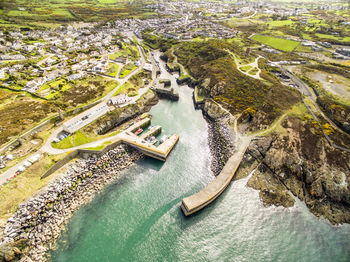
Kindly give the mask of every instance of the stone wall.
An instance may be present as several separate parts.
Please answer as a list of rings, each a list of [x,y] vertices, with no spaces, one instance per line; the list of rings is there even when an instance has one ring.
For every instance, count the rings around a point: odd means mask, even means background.
[[[61,168],[72,160],[77,157],[86,158],[87,158],[93,155],[98,156],[100,156],[104,154],[110,150],[113,149],[121,144],[121,140],[119,140],[107,146],[102,150],[98,150],[78,149],[74,150],[61,160],[56,163],[52,166],[51,165],[50,169],[43,174],[41,178],[45,178],[49,176]]]

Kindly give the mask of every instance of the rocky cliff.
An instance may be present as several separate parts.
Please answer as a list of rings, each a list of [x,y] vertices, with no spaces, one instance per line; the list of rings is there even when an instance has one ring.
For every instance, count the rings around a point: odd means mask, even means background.
[[[256,140],[252,142],[247,151],[244,161],[243,166],[251,165],[255,162],[261,163],[256,171],[248,181],[247,185],[255,189],[260,190],[260,196],[264,204],[289,207],[294,205],[294,196],[305,202],[310,211],[317,216],[322,216],[329,220],[332,224],[346,223],[350,223],[350,153],[345,152],[331,147],[323,136],[319,134],[307,121],[303,121],[297,118],[288,117],[282,124],[286,133],[280,134],[273,134],[260,140]]]

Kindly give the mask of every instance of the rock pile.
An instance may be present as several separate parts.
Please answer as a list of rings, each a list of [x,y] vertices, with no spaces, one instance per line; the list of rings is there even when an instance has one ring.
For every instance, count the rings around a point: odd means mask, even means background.
[[[214,121],[207,119],[208,125],[208,137],[209,145],[211,153],[211,168],[215,176],[219,175],[221,171],[234,151],[234,144],[232,140],[233,136],[232,131],[223,119],[218,119]]]
[[[46,261],[48,257],[47,251],[54,247],[55,242],[68,219],[72,216],[73,212],[83,205],[91,201],[96,193],[102,190],[104,186],[110,183],[117,178],[122,170],[130,166],[137,160],[141,158],[142,154],[136,151],[133,151],[124,146],[121,146],[109,151],[99,158],[93,156],[86,159],[80,159],[69,165],[66,172],[58,179],[49,185],[41,194],[25,203],[19,205],[18,211],[9,219],[4,231],[4,237],[1,244],[12,243],[19,240],[27,240],[28,245],[25,249],[28,256],[34,261]]]
[[[209,145],[211,153],[211,168],[215,176],[219,175],[222,169],[234,151],[235,147],[233,140],[235,136],[234,131],[232,127],[234,120],[233,116],[226,110],[221,107],[221,106],[211,99],[207,99],[202,110],[204,116],[208,123],[208,129]]]

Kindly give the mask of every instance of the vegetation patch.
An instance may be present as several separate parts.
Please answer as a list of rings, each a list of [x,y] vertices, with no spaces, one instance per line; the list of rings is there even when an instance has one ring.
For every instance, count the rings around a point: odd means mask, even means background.
[[[114,96],[118,95],[123,94],[127,95],[131,97],[133,96],[137,96],[138,94],[137,89],[130,81],[126,81],[115,93]]]
[[[106,95],[119,85],[118,81],[105,78],[101,76],[87,77],[74,81],[68,81],[65,85],[58,86],[58,90],[48,97],[55,103],[62,108],[67,109],[71,108],[91,102],[100,98]]]
[[[244,121],[250,121],[252,129],[263,126],[268,126],[278,117],[300,100],[298,93],[291,89],[280,84],[278,80],[265,69],[265,65],[260,63],[262,71],[261,76],[269,80],[268,82],[255,79],[246,76],[240,73],[236,68],[235,62],[226,50],[229,50],[239,56],[244,57],[246,51],[237,44],[231,43],[221,40],[210,40],[207,42],[185,42],[180,44],[175,50],[175,54],[178,58],[178,61],[188,69],[190,74],[202,84],[200,95],[211,98],[220,103],[233,114],[247,112],[246,117]]]
[[[300,43],[301,42],[291,40],[273,37],[262,35],[255,35],[251,38],[254,40],[259,42],[263,44],[282,51],[288,52],[292,52]]]
[[[248,65],[244,66],[241,66],[240,69],[245,72],[248,72],[251,68],[252,70],[252,66]]]
[[[119,77],[122,78],[126,77],[128,75],[133,71],[138,68],[137,67],[134,63],[129,63],[125,65],[121,68]]]
[[[86,134],[80,130],[78,131],[72,135],[65,138],[59,142],[57,143],[52,142],[52,146],[55,148],[60,149],[66,149],[82,145],[96,141],[100,139],[101,139],[101,137],[91,136]]]
[[[41,180],[42,173],[43,175],[50,167],[61,159],[65,156],[63,153],[62,155],[50,156],[46,156],[42,159],[36,163],[35,163],[25,171],[14,179],[5,185],[0,187],[0,219],[8,219],[17,209],[19,204],[22,203],[30,197],[36,192],[48,184],[53,177],[52,176]]]
[[[5,143],[11,140],[11,138],[19,135],[25,131],[33,127],[38,123],[52,114],[56,112],[57,108],[53,103],[42,101],[25,96],[17,98],[9,103],[3,104],[0,108],[0,145]],[[7,93],[5,97],[9,97]]]
[[[118,64],[115,64],[111,63],[110,62],[109,67],[107,71],[107,75],[111,76],[112,77],[116,77],[116,76],[118,72],[119,67]]]
[[[344,37],[336,36],[328,34],[316,33],[315,34],[316,36],[322,39],[329,39],[336,40],[340,42],[350,42],[350,36]]]

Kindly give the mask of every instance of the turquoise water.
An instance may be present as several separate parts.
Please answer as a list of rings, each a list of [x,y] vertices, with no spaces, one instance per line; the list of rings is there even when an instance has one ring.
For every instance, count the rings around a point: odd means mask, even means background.
[[[162,126],[165,134],[179,133],[181,139],[165,164],[148,157],[124,173],[120,180],[109,186],[89,204],[75,213],[58,243],[58,250],[51,254],[54,261],[176,261],[350,261],[350,225],[335,227],[326,221],[318,219],[309,212],[303,203],[297,200],[296,205],[289,209],[270,207],[263,207],[255,190],[245,187],[247,178],[233,182],[223,194],[212,204],[199,213],[187,218],[181,213],[180,206],[182,198],[200,190],[214,178],[210,170],[209,148],[207,141],[207,125],[200,111],[194,110],[191,97],[192,89],[185,87],[180,87],[180,100],[176,102],[162,100],[150,111],[153,116],[152,124]]]

